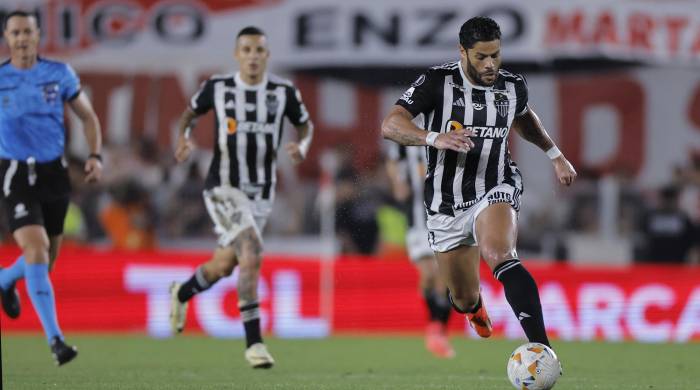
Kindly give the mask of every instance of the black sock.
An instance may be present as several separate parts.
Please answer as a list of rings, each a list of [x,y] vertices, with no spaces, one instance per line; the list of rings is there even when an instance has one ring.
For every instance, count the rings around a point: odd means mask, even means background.
[[[449,319],[451,311],[451,306],[448,297],[448,293],[449,292],[445,291],[441,293],[434,293],[435,298],[435,302],[437,310],[437,318],[441,323],[446,325]]]
[[[429,318],[431,322],[435,321],[439,321],[439,310],[438,305],[436,301],[436,295],[433,289],[424,289],[423,292],[423,297],[429,312]]]
[[[178,300],[183,303],[187,302],[195,295],[210,288],[211,284],[205,279],[203,274],[202,267],[198,267],[197,269],[190,279],[183,284],[178,291]]]
[[[494,276],[503,284],[506,298],[519,321],[529,341],[541,343],[550,346],[546,332],[542,314],[542,310],[537,285],[529,272],[523,267],[518,259],[512,259],[498,265],[493,271]]]
[[[262,343],[261,331],[260,329],[259,306],[258,302],[254,302],[243,306],[239,306],[240,315],[243,322],[246,338],[246,346],[249,347],[256,343]]]

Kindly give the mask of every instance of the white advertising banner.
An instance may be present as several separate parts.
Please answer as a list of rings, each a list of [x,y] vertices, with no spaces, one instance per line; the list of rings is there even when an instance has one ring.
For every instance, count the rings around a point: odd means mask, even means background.
[[[68,58],[77,66],[85,68],[150,70],[155,72],[229,68],[236,31],[247,25],[258,25],[268,33],[276,66],[295,69],[331,66],[420,66],[442,62],[456,52],[459,28],[464,21],[475,15],[491,16],[501,24],[505,61],[527,61],[546,62],[554,58],[573,58],[597,56],[662,64],[696,66],[700,63],[700,4],[696,1],[627,1],[575,0],[566,2],[501,0],[473,1],[446,0],[428,3],[417,0],[351,0],[340,2],[317,0],[250,0],[246,1],[202,0],[80,0],[50,1],[8,0],[0,4],[0,12],[6,13],[18,6],[25,9],[37,9],[42,19],[45,54]]]

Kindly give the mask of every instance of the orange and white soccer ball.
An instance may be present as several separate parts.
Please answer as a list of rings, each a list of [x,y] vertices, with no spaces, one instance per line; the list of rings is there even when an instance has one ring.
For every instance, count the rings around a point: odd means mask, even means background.
[[[515,388],[523,390],[548,390],[553,388],[556,382],[562,374],[561,365],[556,355],[552,349],[543,344],[537,343],[528,343],[518,347],[510,356],[508,360],[507,369],[508,378]]]

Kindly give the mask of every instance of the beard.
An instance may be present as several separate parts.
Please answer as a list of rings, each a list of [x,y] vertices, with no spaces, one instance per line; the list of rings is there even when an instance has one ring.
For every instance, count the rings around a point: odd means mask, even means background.
[[[477,70],[470,62],[469,58],[467,58],[467,74],[475,81],[477,85],[481,86],[490,87],[494,85],[497,77],[494,77],[494,81],[490,83],[484,81],[481,74]],[[498,72],[498,70],[495,70],[496,75]]]

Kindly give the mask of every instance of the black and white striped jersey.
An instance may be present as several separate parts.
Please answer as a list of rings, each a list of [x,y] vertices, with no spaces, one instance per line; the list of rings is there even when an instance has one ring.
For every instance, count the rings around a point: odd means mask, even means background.
[[[213,108],[215,115],[215,141],[214,154],[205,183],[206,189],[229,185],[243,191],[252,199],[273,199],[276,180],[276,155],[282,139],[283,117],[287,117],[293,125],[298,126],[308,121],[309,115],[301,99],[301,95],[291,82],[268,73],[260,83],[252,86],[242,81],[240,73],[222,76],[216,75],[205,81],[191,99],[190,107],[198,116]]]
[[[508,147],[508,135],[514,117],[527,112],[528,91],[524,77],[500,69],[495,85],[491,87],[473,85],[464,74],[458,60],[431,68],[417,79],[396,103],[414,115],[425,114],[427,125],[426,130],[443,133],[462,128],[470,128],[477,134],[471,138],[475,145],[467,154],[427,147],[428,171],[425,183],[425,206],[430,214],[438,213],[454,215],[454,211],[469,208],[480,200],[491,188],[503,183],[509,184],[522,192],[522,179],[516,164],[511,159]]]
[[[413,227],[418,223],[424,224],[425,219],[424,196],[424,183],[426,175],[426,161],[424,148],[416,146],[406,146],[391,142],[387,151],[387,159],[397,162],[399,179],[407,184],[410,189],[410,196],[405,205],[404,211],[408,219],[409,226]]]

